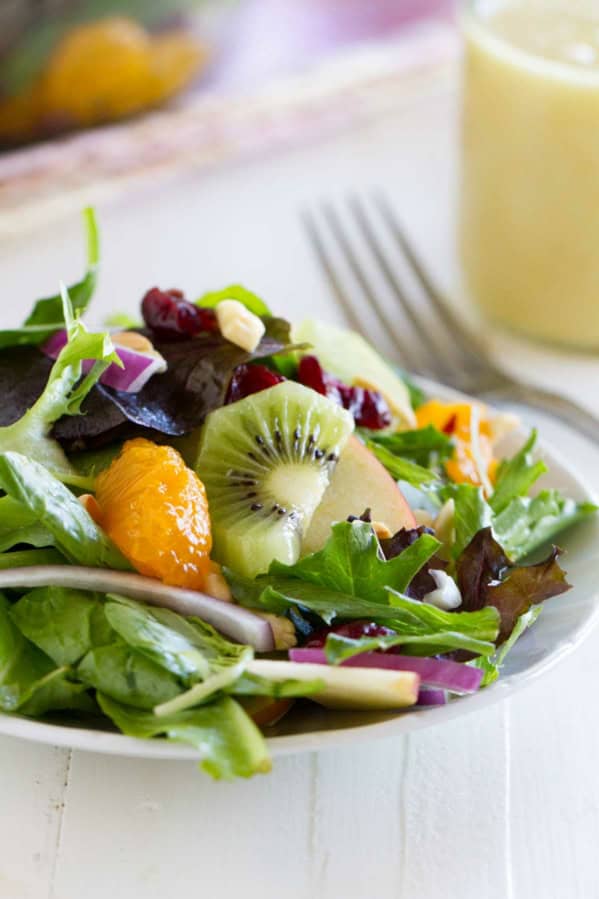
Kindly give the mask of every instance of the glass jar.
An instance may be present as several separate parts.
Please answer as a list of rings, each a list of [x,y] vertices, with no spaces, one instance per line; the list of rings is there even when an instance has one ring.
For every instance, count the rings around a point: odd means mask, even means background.
[[[220,25],[236,0],[13,0],[8,3],[0,3],[0,147],[6,147],[72,130],[116,121],[161,105],[201,76],[212,56]]]
[[[460,247],[467,291],[474,302],[495,321],[532,337],[580,348],[599,349],[599,4],[594,0],[475,0],[466,4],[463,16],[464,41]]]

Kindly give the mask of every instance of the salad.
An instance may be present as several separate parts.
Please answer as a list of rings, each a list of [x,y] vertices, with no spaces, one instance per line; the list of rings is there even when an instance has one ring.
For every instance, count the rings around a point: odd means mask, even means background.
[[[274,314],[259,297],[236,284],[189,302],[180,290],[151,287],[142,298],[139,321],[115,314],[104,333],[90,333],[83,320],[96,286],[99,252],[95,213],[87,209],[88,267],[82,280],[36,303],[22,327],[0,331],[0,591],[0,712],[120,731],[129,736],[180,741],[196,747],[203,768],[218,779],[250,775],[270,769],[266,736],[275,723],[307,703],[317,703],[334,716],[339,708],[404,713],[474,692],[495,680],[512,645],[541,613],[543,601],[569,589],[553,540],[560,531],[597,511],[552,489],[531,490],[547,467],[534,458],[535,431],[512,458],[500,458],[498,445],[515,421],[474,401],[428,398],[359,336],[313,320],[293,325]]]

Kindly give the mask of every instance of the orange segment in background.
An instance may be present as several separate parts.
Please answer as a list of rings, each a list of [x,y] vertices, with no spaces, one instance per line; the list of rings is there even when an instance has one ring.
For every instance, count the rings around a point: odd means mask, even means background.
[[[482,484],[472,444],[473,405],[466,403],[444,403],[438,400],[430,400],[416,410],[417,426],[421,428],[430,425],[451,436],[455,442],[454,457],[445,463],[445,469],[449,478],[456,483]],[[493,454],[492,433],[489,419],[484,406],[478,405],[480,412],[478,423],[478,444],[481,458],[486,467],[486,475],[492,483],[498,463]]]
[[[100,473],[96,482],[96,497],[101,513],[101,525],[121,551],[139,572],[171,585],[201,590],[214,567],[209,557],[212,545],[208,502],[204,486],[196,474],[186,466],[180,454],[171,447],[157,445],[148,440],[140,438],[126,442],[121,452],[108,469]]]

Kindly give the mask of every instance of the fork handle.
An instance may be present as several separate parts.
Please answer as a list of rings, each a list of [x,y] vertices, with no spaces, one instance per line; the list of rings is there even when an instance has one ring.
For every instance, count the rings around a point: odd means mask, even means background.
[[[540,410],[549,414],[577,431],[595,444],[599,445],[599,418],[590,411],[572,400],[554,392],[529,384],[511,382],[503,388],[492,391],[493,398],[498,399],[513,400]]]

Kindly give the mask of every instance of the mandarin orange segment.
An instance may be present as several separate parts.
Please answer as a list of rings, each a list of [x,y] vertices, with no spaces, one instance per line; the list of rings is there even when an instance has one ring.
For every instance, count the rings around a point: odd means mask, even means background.
[[[453,437],[455,444],[454,457],[445,463],[445,469],[448,476],[453,482],[480,485],[481,479],[472,444],[472,418],[473,406],[468,403],[444,403],[438,400],[430,400],[416,410],[417,426],[421,428],[431,425]],[[478,426],[478,448],[486,469],[487,476],[492,483],[498,466],[493,454],[492,431],[490,422],[484,411],[484,407],[479,407],[482,411]]]
[[[206,492],[200,478],[187,467],[179,453],[171,447],[157,445],[146,439],[139,438],[126,442],[120,454],[109,467],[98,476],[96,483],[96,496],[101,512],[101,524],[113,541],[139,572],[171,585],[200,590],[204,588],[206,578],[214,569],[209,557],[212,546],[211,526]]]

